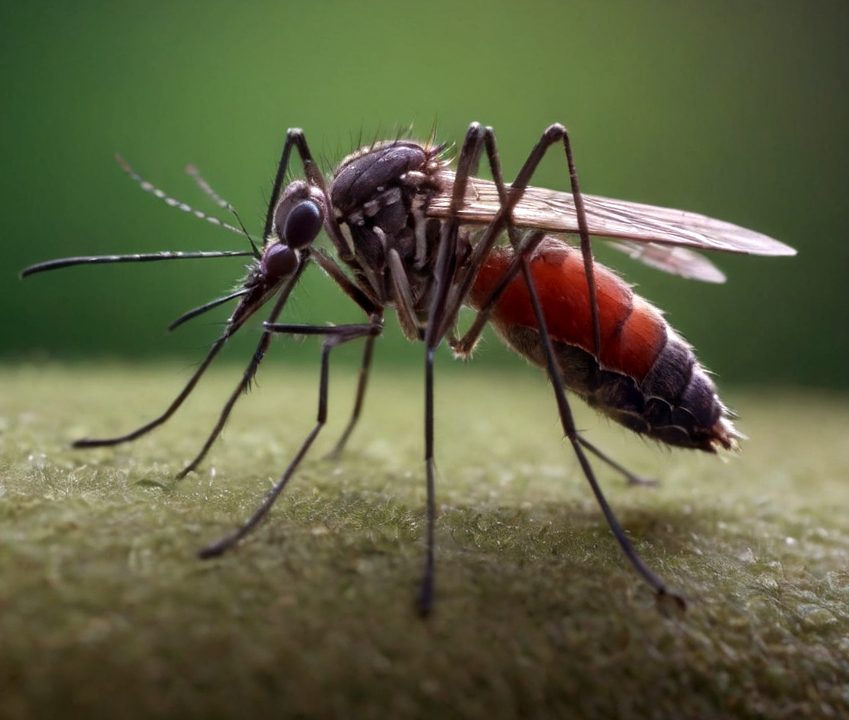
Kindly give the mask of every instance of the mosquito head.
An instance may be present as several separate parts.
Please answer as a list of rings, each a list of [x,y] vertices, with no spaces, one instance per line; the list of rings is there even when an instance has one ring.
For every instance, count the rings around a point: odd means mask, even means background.
[[[310,246],[322,229],[326,213],[324,197],[320,190],[303,181],[297,180],[289,184],[284,191],[274,211],[271,237],[266,245],[260,264],[261,270],[264,274],[272,278],[282,278],[292,274],[298,264],[298,252]]]

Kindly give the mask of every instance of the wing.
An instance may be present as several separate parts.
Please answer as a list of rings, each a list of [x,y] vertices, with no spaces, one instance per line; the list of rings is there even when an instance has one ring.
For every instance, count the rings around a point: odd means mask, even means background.
[[[713,283],[724,283],[726,279],[724,273],[705,257],[683,247],[671,245],[662,245],[651,242],[647,243],[620,240],[607,242],[607,246],[624,252],[632,259],[638,260],[651,267],[689,279]]]
[[[712,263],[686,248],[768,256],[785,256],[797,254],[793,248],[770,237],[727,222],[691,212],[583,194],[589,231],[591,235],[626,241],[613,245],[651,266],[686,277],[720,283],[725,277]],[[578,233],[578,226],[573,197],[568,193],[533,187],[528,187],[513,212],[514,221],[518,227],[542,229],[555,233]],[[472,177],[467,188],[465,202],[459,213],[460,221],[468,223],[487,224],[501,208],[495,184],[491,181]],[[454,181],[454,172],[447,169],[439,172],[439,181],[444,190],[431,200],[426,212],[432,217],[447,218],[450,205],[450,191]]]

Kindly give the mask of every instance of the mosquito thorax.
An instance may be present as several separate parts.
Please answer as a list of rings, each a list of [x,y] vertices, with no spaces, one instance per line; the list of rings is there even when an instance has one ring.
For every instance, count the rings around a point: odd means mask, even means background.
[[[338,215],[342,217],[352,217],[368,203],[376,199],[384,190],[400,184],[401,178],[410,172],[426,172],[429,163],[434,157],[433,153],[418,143],[407,141],[396,141],[362,148],[343,159],[333,175],[331,190],[331,199]]]
[[[336,216],[349,247],[340,251],[341,259],[356,270],[366,266],[373,276],[381,277],[386,267],[387,254],[390,249],[396,249],[404,266],[422,270],[431,254],[428,245],[427,219],[424,210],[429,198],[439,191],[436,174],[445,165],[441,157],[444,148],[426,146],[410,141],[392,141],[363,148],[345,158],[340,164],[331,180],[330,197]]]

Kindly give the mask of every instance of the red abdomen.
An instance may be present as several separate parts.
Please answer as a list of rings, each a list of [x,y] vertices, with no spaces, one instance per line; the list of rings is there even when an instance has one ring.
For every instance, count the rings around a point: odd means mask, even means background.
[[[594,266],[601,338],[599,357],[595,355],[592,316],[582,255],[579,250],[555,238],[546,238],[528,260],[565,385],[599,410],[633,430],[669,444],[715,452],[716,446],[732,447],[737,434],[710,378],[695,358],[691,348],[674,331],[656,308],[639,296],[611,270],[596,262]],[[505,343],[536,365],[545,366],[544,352],[526,284],[521,274],[508,286],[491,315],[491,323]],[[490,254],[477,277],[468,302],[476,310],[487,300],[513,258],[513,250],[501,247]]]

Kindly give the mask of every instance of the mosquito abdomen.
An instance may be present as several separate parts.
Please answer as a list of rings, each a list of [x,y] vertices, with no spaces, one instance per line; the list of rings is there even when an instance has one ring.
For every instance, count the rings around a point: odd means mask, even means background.
[[[617,274],[597,262],[594,266],[601,340],[599,359],[594,352],[593,325],[585,271],[581,251],[555,238],[548,238],[530,255],[529,265],[565,385],[599,411],[636,432],[671,445],[715,452],[718,447],[731,449],[738,435],[709,375],[699,363],[690,347],[672,328],[655,307],[635,293]],[[499,299],[490,319],[498,335],[509,346],[536,365],[545,367],[545,355],[525,280],[519,275]],[[470,295],[471,307],[480,308],[502,276],[513,257],[512,250],[500,247],[489,256],[477,278]]]

